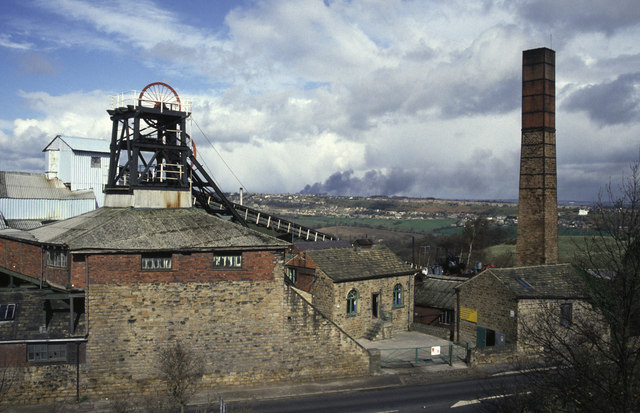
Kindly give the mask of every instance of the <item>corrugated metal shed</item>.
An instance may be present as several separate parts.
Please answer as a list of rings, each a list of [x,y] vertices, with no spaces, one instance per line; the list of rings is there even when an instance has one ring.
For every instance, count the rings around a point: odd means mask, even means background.
[[[73,191],[89,189],[93,190],[98,206],[102,206],[104,198],[103,189],[107,180],[110,157],[110,144],[107,140],[72,137],[58,135],[42,150],[46,152],[48,169],[47,173],[49,177],[56,177],[70,186]]]
[[[65,148],[65,147],[74,151],[78,151],[108,154],[110,153],[110,144],[107,140],[86,138],[57,135],[43,150],[43,152],[49,150],[60,150]]]
[[[0,171],[0,209],[8,225],[11,220],[32,220],[45,221],[66,219],[96,209],[95,197],[92,191],[71,191],[57,179],[49,180],[42,174]]]

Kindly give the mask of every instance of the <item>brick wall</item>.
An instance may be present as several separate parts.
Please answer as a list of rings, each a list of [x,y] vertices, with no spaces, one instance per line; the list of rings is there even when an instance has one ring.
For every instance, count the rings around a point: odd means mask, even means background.
[[[517,301],[511,292],[489,272],[484,272],[459,287],[459,306],[477,311],[477,323],[470,322],[459,318],[459,333],[458,342],[463,343],[468,342],[472,347],[476,347],[476,327],[484,327],[505,334],[506,344],[516,343]],[[511,311],[515,313],[511,318]]]
[[[23,242],[20,242],[4,238],[0,238],[0,266],[18,273],[40,279],[42,272],[42,258],[41,247]]]

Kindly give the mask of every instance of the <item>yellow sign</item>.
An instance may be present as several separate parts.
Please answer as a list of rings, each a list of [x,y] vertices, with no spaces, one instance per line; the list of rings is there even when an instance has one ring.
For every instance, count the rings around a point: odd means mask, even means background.
[[[477,312],[476,310],[464,307],[460,307],[460,319],[468,321],[475,323],[477,323]]]

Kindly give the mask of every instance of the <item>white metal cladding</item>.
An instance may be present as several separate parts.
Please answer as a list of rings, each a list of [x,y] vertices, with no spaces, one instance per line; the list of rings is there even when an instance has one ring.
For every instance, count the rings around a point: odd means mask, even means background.
[[[70,186],[72,191],[87,189],[92,189],[95,195],[96,201],[99,207],[102,207],[104,203],[104,197],[103,190],[108,172],[110,158],[108,154],[89,152],[83,152],[78,151],[74,152],[70,163],[73,169],[70,180],[65,182],[70,182]],[[92,158],[100,158],[100,167],[92,166]]]
[[[73,199],[69,200],[51,199],[30,199],[0,198],[0,210],[6,220],[60,220],[70,218],[93,210],[97,207],[94,199]]]

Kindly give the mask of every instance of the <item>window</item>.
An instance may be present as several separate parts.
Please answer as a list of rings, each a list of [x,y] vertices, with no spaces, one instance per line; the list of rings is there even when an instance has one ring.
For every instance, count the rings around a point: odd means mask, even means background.
[[[27,348],[28,357],[28,361],[36,362],[59,361],[67,361],[67,357],[66,344],[48,344],[29,344]]]
[[[454,323],[454,312],[451,310],[442,310],[441,314],[439,316],[439,322],[440,324],[449,325],[453,325]]]
[[[295,285],[297,281],[297,270],[294,268],[289,268],[291,267],[287,268],[287,275],[291,282],[291,283]]]
[[[10,321],[14,319],[15,309],[15,304],[3,304],[1,305],[0,306],[0,321]]]
[[[67,268],[67,255],[66,251],[58,250],[48,250],[47,253],[47,265],[54,267]]]
[[[142,270],[146,271],[163,270],[170,270],[172,267],[172,259],[171,255],[165,256],[147,256],[143,255],[141,261],[141,266]]]
[[[393,305],[394,307],[403,306],[403,288],[401,284],[397,284],[394,286],[393,293]]]
[[[101,168],[101,158],[96,156],[92,156],[91,159],[91,168]]]
[[[566,304],[561,304],[561,309],[560,307],[561,312],[560,317],[560,325],[567,327],[568,326],[572,324],[572,305],[573,304],[570,303]]]
[[[213,260],[213,264],[214,268],[242,268],[242,253],[232,253],[230,254],[214,254]]]
[[[347,313],[348,315],[352,315],[357,314],[357,308],[358,294],[356,290],[352,290],[348,293],[347,298]]]

